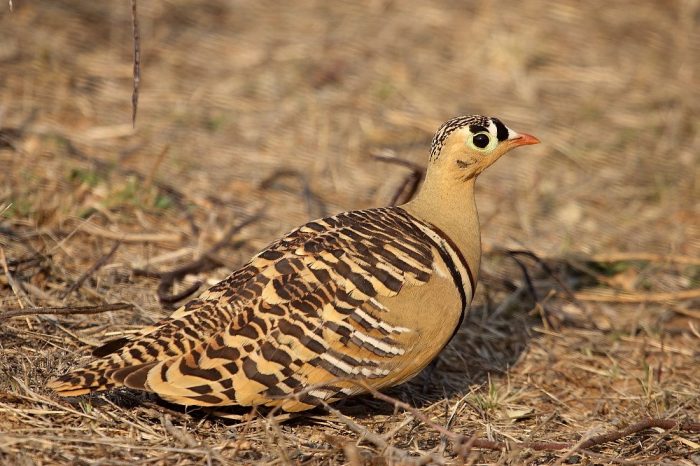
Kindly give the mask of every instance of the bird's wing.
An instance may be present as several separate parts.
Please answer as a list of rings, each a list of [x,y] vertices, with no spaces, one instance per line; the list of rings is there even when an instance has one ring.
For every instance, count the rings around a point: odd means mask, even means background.
[[[71,395],[91,384],[123,385],[152,391],[169,400],[188,405],[281,405],[286,410],[305,409],[342,391],[348,394],[359,390],[346,379],[360,378],[364,380],[386,377],[392,368],[392,360],[406,351],[406,338],[400,335],[411,330],[387,323],[383,316],[392,311],[380,303],[385,298],[395,296],[403,289],[428,283],[433,272],[435,249],[415,219],[399,208],[384,208],[346,213],[309,223],[269,246],[244,267],[172,315],[166,324],[104,359],[97,371],[94,366],[65,377],[59,391]],[[283,400],[291,394],[297,394],[297,400]]]

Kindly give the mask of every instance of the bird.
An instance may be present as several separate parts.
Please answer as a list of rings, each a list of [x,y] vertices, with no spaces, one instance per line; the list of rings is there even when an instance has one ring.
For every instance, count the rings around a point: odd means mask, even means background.
[[[122,387],[152,392],[166,401],[186,406],[213,407],[231,406],[276,408],[292,414],[355,395],[388,388],[408,381],[434,360],[459,329],[474,296],[481,259],[481,237],[474,190],[477,177],[503,155],[515,147],[540,143],[535,136],[515,132],[496,117],[471,115],[452,118],[441,125],[433,137],[424,181],[415,197],[403,205],[351,211],[308,222],[270,244],[239,269],[175,311],[170,316],[130,336],[109,341],[93,351],[94,361],[49,382],[48,387],[62,396],[75,396]]]

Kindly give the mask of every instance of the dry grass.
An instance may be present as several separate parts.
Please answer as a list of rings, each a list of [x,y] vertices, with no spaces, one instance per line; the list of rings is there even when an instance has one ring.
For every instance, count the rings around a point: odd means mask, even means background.
[[[544,452],[517,446],[523,442],[576,442],[648,417],[700,421],[700,219],[698,44],[700,5],[694,0],[657,2],[506,2],[343,2],[140,2],[143,74],[137,129],[131,130],[131,12],[126,2],[17,2],[0,17],[0,303],[1,312],[34,307],[92,306],[125,301],[131,308],[93,315],[39,315],[0,320],[0,462],[11,464],[371,463],[425,461],[515,464],[700,463],[700,433],[649,429],[581,451]],[[479,200],[487,252],[473,312],[432,371],[389,393],[453,433],[510,442],[509,450],[462,449],[415,414],[367,396],[288,421],[256,416],[237,422],[164,404],[149,396],[127,391],[72,400],[58,399],[43,387],[48,379],[74,366],[98,342],[133,330],[168,313],[158,302],[158,279],[135,270],[168,271],[206,255],[204,272],[188,275],[167,292],[175,295],[198,281],[214,283],[278,235],[314,216],[387,203],[408,170],[371,159],[370,153],[387,150],[423,165],[431,132],[447,117],[469,112],[498,115],[516,129],[535,133],[545,143],[501,161],[480,179]],[[520,268],[503,249],[533,250],[553,272],[549,273],[528,255],[516,255],[528,271],[536,301]],[[211,251],[231,227],[261,209],[263,216]]]

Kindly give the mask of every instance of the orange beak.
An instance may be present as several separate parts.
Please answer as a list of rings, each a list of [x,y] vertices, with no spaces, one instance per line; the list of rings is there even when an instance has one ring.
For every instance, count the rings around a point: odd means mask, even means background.
[[[540,140],[534,136],[527,134],[521,134],[516,138],[511,140],[511,143],[514,147],[526,145],[531,145],[540,143]]]

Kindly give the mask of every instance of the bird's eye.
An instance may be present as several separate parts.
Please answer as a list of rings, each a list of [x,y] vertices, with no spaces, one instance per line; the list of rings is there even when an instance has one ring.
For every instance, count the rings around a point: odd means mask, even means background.
[[[484,133],[479,133],[475,135],[474,135],[472,139],[472,142],[474,146],[480,149],[484,149],[485,148],[490,144],[491,140],[490,136],[488,134]]]

